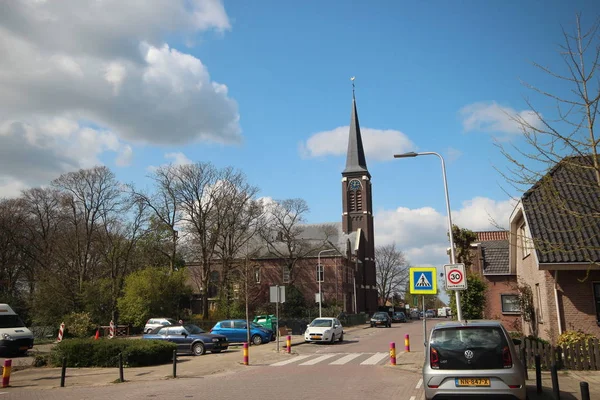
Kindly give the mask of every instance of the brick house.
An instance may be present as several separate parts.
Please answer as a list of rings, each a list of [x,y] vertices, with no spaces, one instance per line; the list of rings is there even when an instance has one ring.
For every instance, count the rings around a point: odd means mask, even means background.
[[[569,330],[580,330],[600,337],[600,185],[596,174],[598,170],[594,165],[592,156],[564,158],[523,195],[510,217],[509,254],[510,269],[516,271],[520,283],[530,288],[534,312],[529,321],[524,321],[523,327],[526,334],[535,334],[554,343],[562,332]]]
[[[508,231],[486,231],[477,233],[477,241],[471,245],[471,271],[479,275],[486,285],[486,305],[483,317],[487,319],[500,320],[509,331],[521,331],[521,313],[519,307],[516,271],[509,268],[509,250]]]
[[[252,244],[254,256],[247,260],[240,259],[235,261],[241,266],[249,263],[254,276],[251,289],[253,298],[258,302],[269,303],[269,287],[276,285],[294,285],[302,292],[308,304],[318,300],[318,286],[321,279],[321,291],[324,305],[335,303],[346,313],[376,312],[378,303],[374,255],[375,251],[372,203],[372,189],[371,176],[367,168],[355,99],[353,95],[347,152],[346,166],[342,173],[341,185],[342,203],[342,220],[338,222],[318,224],[306,224],[298,226],[300,231],[298,239],[310,249],[297,260],[292,270],[288,270],[283,259],[275,255],[272,246],[286,246],[283,242],[277,244],[277,239],[268,246],[257,241]],[[219,284],[223,278],[217,262],[211,276],[210,298],[213,308]],[[199,279],[193,279],[194,271],[199,266],[192,262],[186,264],[190,273],[190,282],[196,293],[200,292]],[[239,292],[239,284],[233,283],[233,293]],[[200,304],[199,295],[195,295],[194,305]],[[318,268],[319,253],[321,253],[320,260],[322,269]],[[197,305],[193,312],[200,313]]]

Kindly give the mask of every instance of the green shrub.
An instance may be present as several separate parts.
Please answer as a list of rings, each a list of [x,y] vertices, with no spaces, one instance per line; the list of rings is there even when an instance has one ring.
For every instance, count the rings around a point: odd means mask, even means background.
[[[583,341],[587,342],[587,340],[595,338],[595,336],[591,334],[587,334],[579,330],[580,331],[565,331],[559,336],[557,344],[563,348],[577,343]]]
[[[55,346],[51,353],[50,364],[54,366],[62,366],[62,358],[67,357],[67,367],[118,367],[119,352],[123,354],[123,365],[129,367],[136,367],[163,364],[171,362],[173,351],[177,349],[174,343],[150,340],[106,339],[97,340],[89,339],[69,339],[61,342]]]
[[[79,313],[73,312],[64,317],[65,329],[68,335],[80,338],[87,337],[89,336],[94,327],[91,320],[89,313],[83,312]]]

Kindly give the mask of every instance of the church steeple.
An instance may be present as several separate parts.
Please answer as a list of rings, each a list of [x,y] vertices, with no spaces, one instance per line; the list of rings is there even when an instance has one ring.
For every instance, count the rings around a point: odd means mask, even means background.
[[[351,116],[346,164],[346,167],[342,174],[351,173],[365,173],[369,175],[366,163],[366,160],[363,147],[359,121],[354,93],[353,89],[353,96]]]

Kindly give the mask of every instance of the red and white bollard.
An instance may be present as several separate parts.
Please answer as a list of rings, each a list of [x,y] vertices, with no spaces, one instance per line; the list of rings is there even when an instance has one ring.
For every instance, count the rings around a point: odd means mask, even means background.
[[[115,334],[115,326],[113,321],[111,319],[109,326],[109,339],[110,339],[114,338]]]
[[[57,342],[61,342],[63,338],[64,334],[65,325],[64,322],[62,322],[59,329],[57,340]]]

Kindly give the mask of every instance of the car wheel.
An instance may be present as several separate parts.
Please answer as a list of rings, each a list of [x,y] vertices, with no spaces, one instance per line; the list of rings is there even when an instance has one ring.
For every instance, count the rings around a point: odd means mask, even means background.
[[[152,330],[153,329],[147,329],[145,332],[146,334],[150,334]]]
[[[329,344],[334,344],[335,342],[335,333],[332,333],[332,336],[329,342]]]
[[[343,342],[343,338],[344,336],[343,332],[342,332],[338,340],[340,341],[338,342]]]
[[[371,326],[372,329],[374,326],[374,324],[369,325]]]
[[[192,351],[195,356],[200,356],[204,354],[205,352],[205,347],[203,343],[199,342],[197,343],[195,343],[192,348]]]
[[[258,345],[262,344],[263,341],[261,336],[259,335],[253,335],[251,339],[253,345]]]

